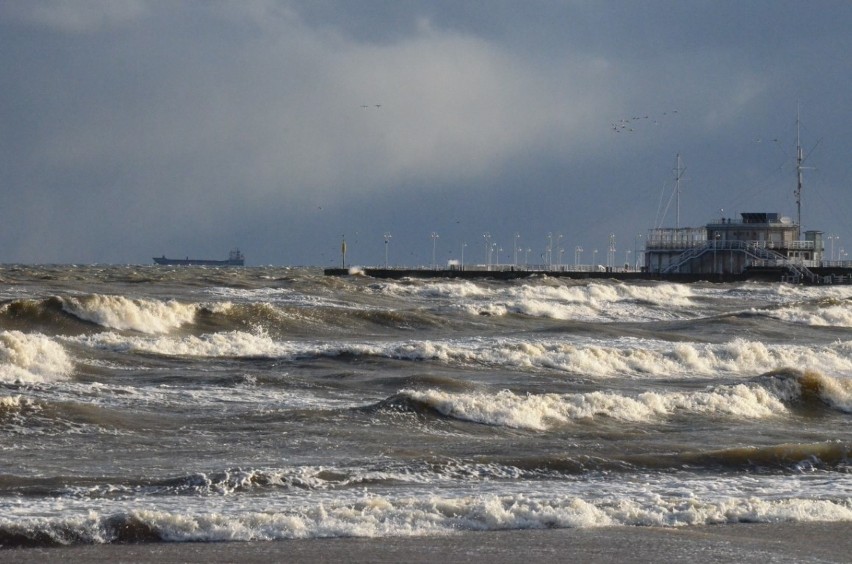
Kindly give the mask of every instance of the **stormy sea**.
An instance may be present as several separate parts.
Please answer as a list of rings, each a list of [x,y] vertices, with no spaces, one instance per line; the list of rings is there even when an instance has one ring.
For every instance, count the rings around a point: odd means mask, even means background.
[[[683,531],[715,525],[743,528],[755,523],[852,525],[852,286],[814,287],[759,283],[723,284],[570,280],[541,276],[520,280],[379,280],[357,275],[327,278],[320,269],[123,266],[6,266],[0,267],[0,546],[9,548],[160,543],[209,543],[329,538],[431,539],[483,531],[510,537],[518,530],[589,529],[629,532],[649,527]]]

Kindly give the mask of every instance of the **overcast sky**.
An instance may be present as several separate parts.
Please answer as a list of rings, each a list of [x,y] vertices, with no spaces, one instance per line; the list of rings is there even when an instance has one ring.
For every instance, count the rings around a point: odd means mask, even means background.
[[[239,246],[250,264],[335,266],[344,235],[352,264],[384,264],[384,232],[392,234],[387,250],[391,264],[430,264],[435,231],[437,259],[460,258],[463,242],[466,262],[485,262],[485,231],[503,249],[499,262],[510,262],[515,232],[530,262],[539,261],[551,234],[565,264],[573,262],[577,245],[583,248],[582,262],[604,262],[608,235],[615,233],[619,257],[638,246],[650,227],[677,223],[672,195],[676,154],[682,157],[681,227],[760,210],[794,217],[796,113],[800,107],[802,146],[807,154],[802,227],[839,235],[837,247],[852,247],[852,1],[591,1],[195,0],[2,0],[0,12],[0,263],[151,263],[151,256],[226,258],[229,248]]]

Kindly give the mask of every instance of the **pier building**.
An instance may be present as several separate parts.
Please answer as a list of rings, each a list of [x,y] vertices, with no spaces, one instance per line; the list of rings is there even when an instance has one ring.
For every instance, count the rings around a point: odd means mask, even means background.
[[[645,270],[650,273],[667,274],[678,273],[708,275],[738,275],[750,270],[777,270],[792,281],[800,281],[817,276],[810,270],[822,266],[824,250],[823,232],[813,230],[804,232],[804,239],[800,239],[800,227],[791,218],[781,217],[776,213],[741,213],[741,219],[721,218],[699,228],[659,228],[650,230],[645,246]]]

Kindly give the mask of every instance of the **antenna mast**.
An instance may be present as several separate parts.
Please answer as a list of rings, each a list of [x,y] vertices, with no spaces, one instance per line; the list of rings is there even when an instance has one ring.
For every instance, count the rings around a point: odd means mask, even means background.
[[[681,167],[681,161],[679,152],[676,156],[676,161],[675,176],[676,184],[675,188],[676,202],[676,228],[680,228],[680,180],[684,171]]]
[[[797,139],[797,155],[796,159],[797,181],[797,186],[795,192],[797,211],[797,239],[801,239],[801,195],[803,184],[803,154],[800,142],[800,131],[799,108],[797,103],[797,117],[796,121]]]

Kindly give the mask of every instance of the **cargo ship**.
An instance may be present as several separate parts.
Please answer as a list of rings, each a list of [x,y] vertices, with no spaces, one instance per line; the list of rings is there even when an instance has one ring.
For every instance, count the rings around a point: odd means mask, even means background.
[[[244,266],[244,256],[239,249],[234,249],[230,251],[228,259],[224,260],[204,259],[193,259],[188,257],[183,259],[166,258],[164,254],[162,257],[153,257],[153,261],[158,265],[181,266]]]

